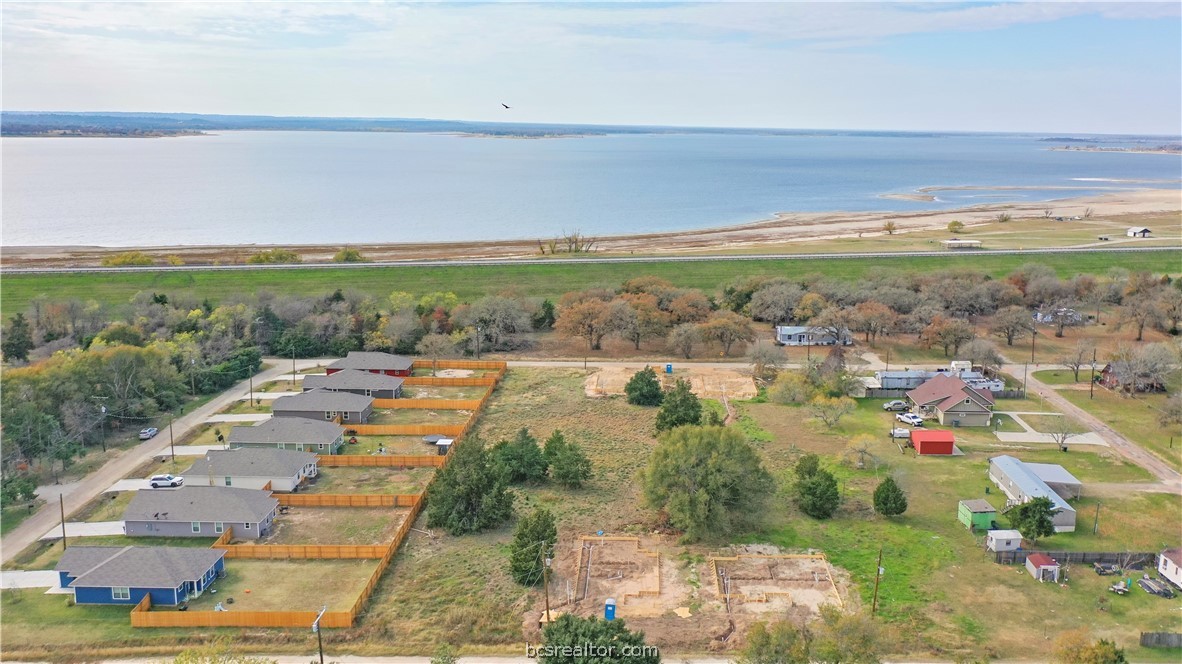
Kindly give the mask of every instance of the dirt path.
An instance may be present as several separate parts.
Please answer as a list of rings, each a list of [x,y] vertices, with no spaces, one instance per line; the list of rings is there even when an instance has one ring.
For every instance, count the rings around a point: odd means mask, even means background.
[[[1159,479],[1165,491],[1182,494],[1182,475],[1160,459],[1118,433],[1103,421],[1075,405],[1033,376],[1032,372],[1027,375],[1028,393],[1037,394],[1063,413],[1078,420],[1092,429],[1123,457],[1143,468]],[[1001,369],[1015,378],[1022,375],[1022,365],[1006,364]]]
[[[64,497],[67,518],[124,476],[170,447],[167,431],[162,431],[160,435],[124,452],[78,482],[78,486]],[[1,542],[0,558],[6,563],[50,530],[61,523],[58,501],[51,501],[6,535]],[[193,428],[203,425],[214,413],[239,400],[249,389],[249,381],[242,381],[216,397],[205,405],[174,421],[173,426],[173,439],[180,440]],[[276,366],[253,377],[257,385],[275,379],[290,371],[290,365],[271,358],[271,363],[279,362]],[[317,360],[303,360],[303,367],[316,366]]]

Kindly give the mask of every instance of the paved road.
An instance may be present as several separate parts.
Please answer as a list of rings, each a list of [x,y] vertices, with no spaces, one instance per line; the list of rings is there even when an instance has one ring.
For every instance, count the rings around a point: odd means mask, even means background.
[[[162,430],[160,435],[120,454],[80,481],[75,489],[65,495],[65,507],[67,518],[95,497],[108,489],[111,485],[154,457],[168,451],[170,441],[166,430]],[[6,535],[0,543],[0,560],[7,562],[54,527],[60,527],[59,506],[56,500],[48,503]],[[173,422],[173,437],[179,440],[192,429],[205,423],[214,413],[239,400],[249,389],[249,381],[242,381],[213,399],[208,403]],[[291,365],[272,358],[270,362],[279,364],[253,377],[257,384],[281,377],[286,369],[289,373]],[[316,366],[317,360],[297,361],[297,369]]]
[[[727,255],[668,255],[538,259],[533,258],[473,259],[338,263],[251,264],[247,265],[192,265],[135,267],[9,268],[0,270],[4,275],[24,274],[166,272],[321,269],[355,269],[376,268],[523,265],[645,263],[772,260],[815,261],[861,259],[884,259],[918,257],[979,256],[1071,254],[1102,253],[1110,254],[1179,251],[1177,247],[1159,247],[1048,248],[1040,249],[983,250],[883,252],[811,253]]]
[[[1147,470],[1154,476],[1172,493],[1182,494],[1182,475],[1160,459],[1114,430],[1101,420],[1070,402],[1051,388],[1034,377],[1033,371],[1026,375],[1028,394],[1040,396],[1061,412],[1085,424],[1107,442],[1111,448],[1133,463]],[[1023,364],[1005,364],[1002,370],[1021,380],[1023,373]]]

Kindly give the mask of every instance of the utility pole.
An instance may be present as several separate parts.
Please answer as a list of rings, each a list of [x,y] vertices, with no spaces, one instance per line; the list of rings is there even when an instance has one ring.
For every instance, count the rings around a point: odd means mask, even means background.
[[[324,664],[324,658],[321,633],[320,630],[320,621],[327,609],[326,605],[322,607],[322,608],[315,619],[312,624],[312,631],[317,634],[317,639],[320,664]]]
[[[1089,399],[1093,399],[1094,397],[1095,374],[1096,366],[1097,352],[1095,348],[1093,351],[1093,357],[1091,365],[1091,375],[1089,387]]]
[[[552,558],[546,557],[544,560],[543,577],[544,583],[545,605],[545,621],[547,625],[550,624],[550,610],[548,588],[549,571],[552,563]]]
[[[477,325],[476,329],[477,333],[476,340],[476,359],[479,360],[480,358],[481,347],[482,327]]]
[[[174,445],[173,426],[173,417],[170,413],[169,418],[169,427],[170,449],[173,464],[175,464],[175,450]]]
[[[293,390],[294,390],[296,379],[296,347],[293,341],[292,348],[292,377],[291,381]]]
[[[876,614],[878,593],[880,581],[883,574],[883,569],[881,565],[882,561],[882,557],[883,549],[881,544],[878,557],[876,568],[876,577],[872,605],[872,617]]]
[[[196,393],[195,390],[195,359],[191,354],[190,359],[190,369],[191,389],[191,393],[194,397]]]
[[[886,356],[884,373],[889,371],[890,349],[891,348],[887,347],[885,352]]]
[[[248,406],[254,406],[253,387],[253,374],[251,371],[250,367],[247,368],[248,373],[249,387],[249,393]]]
[[[59,494],[59,504],[61,520],[63,551],[67,548],[66,535],[66,524],[64,508],[64,494]]]
[[[1027,395],[1027,382],[1028,364],[1024,362],[1023,383],[1022,391],[1024,399]]]
[[[106,445],[105,422],[107,410],[104,404],[100,403],[101,420],[100,421],[101,444],[104,452],[107,450]],[[104,401],[109,398],[105,396],[93,396],[90,398]]]
[[[1098,531],[1098,520],[1100,509],[1101,503],[1098,502],[1096,506],[1095,518],[1094,521],[1093,534],[1096,534]]]
[[[1033,363],[1035,362],[1035,341],[1038,333],[1036,325],[1032,325],[1032,334],[1031,357],[1030,362]]]

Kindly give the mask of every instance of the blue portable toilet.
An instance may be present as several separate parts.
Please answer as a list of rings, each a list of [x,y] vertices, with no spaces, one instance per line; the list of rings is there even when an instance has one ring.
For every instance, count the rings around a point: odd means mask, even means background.
[[[605,607],[604,612],[605,620],[610,621],[614,620],[616,609],[616,601],[612,598],[605,599]]]
[[[665,373],[668,374],[672,374],[673,372],[673,366],[670,362],[665,365]]]

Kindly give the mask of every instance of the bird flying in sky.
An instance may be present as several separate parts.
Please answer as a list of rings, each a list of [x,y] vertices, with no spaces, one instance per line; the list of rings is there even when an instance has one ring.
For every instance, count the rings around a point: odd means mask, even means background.
[[[505,109],[510,109],[510,107],[502,102],[501,106],[502,105]]]

